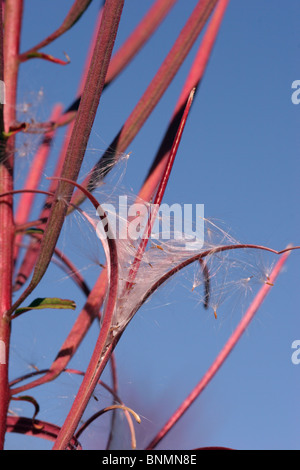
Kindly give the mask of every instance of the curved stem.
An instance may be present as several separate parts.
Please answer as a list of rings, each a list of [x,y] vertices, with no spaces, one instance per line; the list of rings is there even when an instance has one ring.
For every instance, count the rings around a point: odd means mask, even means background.
[[[63,372],[69,362],[73,357],[100,309],[103,303],[103,299],[105,298],[107,282],[106,279],[107,275],[106,270],[103,270],[97,280],[83,308],[79,314],[76,320],[53,362],[48,370],[44,371],[44,375],[26,384],[11,390],[11,393],[16,394],[47,383],[53,380]]]
[[[5,192],[0,193],[0,198],[5,197],[9,195],[12,195],[24,193],[32,193],[45,195],[53,197],[54,195],[54,194],[48,191],[39,190],[35,189],[21,189],[19,190],[13,190]],[[32,227],[32,224],[31,225]]]
[[[22,62],[26,60],[40,49],[45,47],[51,43],[56,39],[66,32],[77,22],[79,18],[85,11],[88,7],[92,0],[75,0],[68,13],[61,26],[50,35],[39,43],[27,51],[21,54],[19,60]]]
[[[184,401],[146,448],[148,450],[154,449],[158,444],[174,426],[205,388],[215,375],[231,352],[250,323],[263,301],[271,289],[271,284],[264,284],[256,296],[245,314],[235,330],[215,360],[211,366],[200,381]],[[284,252],[272,271],[270,278],[270,283],[274,283],[289,255],[289,251],[283,250]]]
[[[152,285],[132,311],[128,318],[131,319],[139,309],[158,288],[174,275],[197,260],[203,259],[207,256],[215,254],[220,252],[238,249],[256,249],[270,252],[278,255],[283,254],[290,251],[300,249],[300,246],[293,247],[289,247],[283,250],[279,251],[263,246],[259,245],[247,244],[237,244],[235,245],[225,245],[221,246],[198,253],[180,263],[166,273]]]
[[[55,441],[60,429],[59,427],[51,423],[39,420],[33,420],[29,418],[23,417],[8,416],[6,424],[7,424],[7,431],[41,438],[52,441]],[[76,438],[72,437],[68,446],[68,450],[80,450],[81,447]]]
[[[128,316],[128,321],[122,325],[122,329],[119,330],[115,336],[113,341],[105,353],[103,360],[103,370],[110,356],[114,350],[124,331],[127,324],[129,323],[136,313],[155,291],[174,275],[194,262],[202,260],[206,257],[215,253],[233,249],[257,249],[267,251],[279,255],[284,255],[294,250],[300,249],[300,246],[291,247],[291,246],[279,251],[274,250],[270,248],[258,245],[241,244],[239,245],[233,245],[221,246],[214,249],[204,251],[195,255],[179,264],[166,273],[152,285]],[[271,287],[271,279],[269,279],[269,282],[264,285]]]
[[[139,424],[141,421],[139,415],[136,413],[130,408],[122,404],[117,404],[119,405],[112,405],[105,408],[97,412],[86,421],[80,428],[77,432],[75,437],[78,439],[80,436],[89,425],[95,420],[102,415],[108,411],[114,411],[118,409],[119,409],[123,410],[126,414],[126,412],[132,414],[132,415]],[[132,448],[135,449],[136,447],[136,441],[135,437],[134,428],[133,429],[130,425],[130,429],[132,438]]]
[[[100,333],[88,367],[82,383],[76,396],[74,402],[57,438],[53,450],[61,450],[65,449],[75,431],[102,372],[102,363],[103,355],[110,344],[110,329],[117,299],[118,287],[118,258],[116,241],[108,223],[104,223],[104,228],[109,252],[107,255],[107,260],[109,275],[109,283],[108,298],[104,314]],[[66,178],[56,178],[62,181],[72,184],[82,191],[89,199],[92,203],[100,216],[101,221],[106,221],[106,215],[96,199],[84,188],[81,185]]]

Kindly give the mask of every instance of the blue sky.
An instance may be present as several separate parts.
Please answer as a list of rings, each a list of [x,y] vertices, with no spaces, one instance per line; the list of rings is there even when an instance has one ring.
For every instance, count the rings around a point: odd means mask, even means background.
[[[190,114],[164,199],[166,203],[204,204],[206,217],[229,228],[231,234],[241,242],[265,245],[280,250],[289,243],[299,245],[299,106],[292,103],[292,82],[300,79],[298,63],[300,41],[298,33],[298,1],[279,1],[255,0],[248,2],[231,0],[228,8],[208,67]],[[161,449],[189,449],[212,445],[254,449],[298,448],[300,366],[291,364],[292,342],[300,338],[299,300],[299,254],[294,252],[253,322],[221,370],[179,423],[160,444]],[[120,394],[125,403],[143,416],[142,424],[137,429],[139,447],[146,445],[200,379],[232,332],[250,301],[241,297],[230,300],[219,307],[217,321],[211,311],[205,311],[189,288],[190,273],[186,273],[168,283],[137,314],[123,336],[116,351]],[[156,72],[195,5],[196,0],[178,1],[170,14],[149,42],[117,80],[103,94],[89,143],[81,179],[111,142]],[[20,74],[19,103],[31,102],[32,118],[47,120],[54,102],[61,102],[66,109],[74,99],[99,4],[94,0],[86,13],[70,32],[44,50],[62,59],[65,50],[72,60],[66,67],[34,60],[22,65]],[[12,378],[27,371],[31,361],[40,368],[49,366],[74,320],[74,312],[46,311],[39,314],[30,312],[15,321],[12,340]],[[117,170],[115,178],[132,192],[137,193],[161,141],[199,43],[197,42],[164,97],[127,151],[132,152],[128,162]],[[59,25],[73,2],[54,0],[46,3],[32,0],[25,3],[22,51],[35,44]],[[79,383],[77,378],[65,375],[55,384],[31,392],[41,404],[40,418],[61,424],[69,408]],[[97,249],[95,242],[82,226],[80,239],[75,224],[64,231],[61,241],[83,266],[91,265]],[[85,299],[71,281],[63,282],[64,274],[53,266],[34,296],[56,295],[74,299],[80,309]],[[153,2],[126,0],[115,49],[119,47]],[[107,423],[105,419],[94,424],[83,439],[84,444],[93,448],[103,445]],[[71,366],[85,368],[97,334],[95,324]],[[8,435],[6,448],[48,448],[50,444]],[[18,186],[29,164],[37,141],[31,137],[28,142],[31,152],[17,161]],[[85,416],[109,402],[107,393],[99,389]],[[58,133],[45,174],[50,175],[62,141],[62,131]],[[91,287],[99,271],[96,265],[85,271]],[[260,266],[277,258],[256,256],[255,261]],[[128,437],[126,423],[120,421],[120,430],[124,430],[124,446]],[[20,411],[30,416],[31,406],[20,407]]]

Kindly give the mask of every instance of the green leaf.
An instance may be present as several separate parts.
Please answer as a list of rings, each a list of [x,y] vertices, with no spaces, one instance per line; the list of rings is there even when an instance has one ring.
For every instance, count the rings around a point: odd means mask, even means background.
[[[25,234],[29,235],[33,234],[34,235],[38,234],[39,235],[43,235],[44,231],[43,229],[35,228],[34,227],[27,229],[25,232]]]
[[[15,318],[20,315],[28,311],[33,310],[37,310],[49,308],[56,309],[71,309],[73,310],[77,307],[74,301],[66,299],[54,298],[36,298],[30,305],[26,307],[18,308],[15,312],[12,318]]]

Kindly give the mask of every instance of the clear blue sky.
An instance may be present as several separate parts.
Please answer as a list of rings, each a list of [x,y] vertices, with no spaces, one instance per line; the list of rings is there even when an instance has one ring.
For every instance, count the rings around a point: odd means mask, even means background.
[[[299,4],[297,0],[253,0],[249,2],[231,0],[207,70],[190,114],[164,200],[168,203],[200,203],[205,205],[205,216],[222,222],[239,241],[259,244],[282,250],[288,243],[299,245],[299,126],[300,106],[291,103],[292,81],[300,80],[299,61],[300,43],[298,22]],[[300,338],[299,253],[293,252],[282,274],[239,344],[218,374],[181,421],[157,448],[188,449],[212,445],[254,449],[299,448],[299,414],[300,366],[291,364],[292,342]],[[137,429],[139,447],[146,445],[204,374],[237,324],[250,300],[237,297],[219,307],[217,320],[198,303],[197,291],[193,296],[188,273],[169,283],[139,311],[123,336],[116,352],[120,394],[125,403],[145,418]],[[113,139],[154,75],[195,5],[197,0],[178,0],[170,15],[128,68],[103,95],[91,137],[82,175],[86,173]],[[94,0],[86,13],[73,29],[44,50],[62,59],[65,50],[72,62],[64,67],[36,60],[23,65],[20,73],[19,103],[31,102],[33,118],[46,120],[54,102],[61,102],[66,108],[73,101],[99,4]],[[33,297],[51,295],[74,299],[78,306],[76,312],[49,311],[27,314],[16,320],[13,329],[11,378],[24,373],[32,362],[40,369],[49,366],[85,299],[71,281],[63,282],[64,274],[54,266]],[[159,105],[127,150],[133,152],[126,166],[116,174],[132,192],[137,192],[148,170],[168,123],[178,96],[196,51],[197,43]],[[31,2],[25,2],[22,51],[35,44],[59,25],[73,1]],[[79,383],[77,378],[65,375],[55,384],[31,392],[41,405],[40,418],[61,424],[68,410]],[[126,0],[115,48],[117,49],[150,6],[153,1]],[[75,224],[72,231],[65,231],[60,243],[76,254],[81,251],[78,261],[83,267],[91,264],[90,254],[97,249],[95,240],[86,243],[85,227],[82,227],[83,239],[78,238]],[[103,445],[107,423],[105,418],[89,429],[82,443],[93,448]],[[83,369],[86,364],[97,334],[96,324],[71,365]],[[9,435],[6,448],[40,447],[49,449],[49,444]],[[86,416],[109,402],[107,392],[99,388]],[[19,185],[32,157],[30,153],[18,160]],[[46,174],[51,174],[63,134],[59,133]],[[99,269],[95,266],[85,271],[92,287]],[[31,406],[14,403],[13,409],[31,416]],[[129,436],[124,420],[119,427]],[[31,138],[28,143],[33,149],[37,142]],[[264,262],[277,260],[263,257]],[[43,97],[37,95],[42,88]]]

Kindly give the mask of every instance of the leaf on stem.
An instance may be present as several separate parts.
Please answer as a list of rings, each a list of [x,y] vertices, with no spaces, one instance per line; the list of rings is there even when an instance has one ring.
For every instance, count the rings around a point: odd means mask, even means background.
[[[15,318],[24,313],[31,310],[38,310],[50,308],[53,309],[69,309],[76,310],[76,303],[72,300],[56,298],[36,298],[30,305],[26,307],[18,308],[15,312],[11,318]]]
[[[6,139],[20,132],[28,130],[27,129],[29,124],[25,122],[20,122],[22,123],[17,123],[13,125],[10,126],[8,132],[2,132],[2,136]]]
[[[44,53],[35,51],[36,52],[34,52],[27,54],[27,59],[31,59],[36,58],[42,59],[47,61],[61,65],[66,65],[70,63],[71,62],[69,57],[65,52],[64,54],[67,60],[64,60],[66,61],[57,58],[49,54]]]
[[[25,235],[43,235],[44,231],[43,229],[31,227],[31,228],[26,229],[24,232]]]
[[[20,54],[19,59],[22,63],[23,62],[30,58],[34,56],[33,54],[42,54],[36,51],[46,46],[62,35],[72,27],[79,19],[86,10],[91,2],[91,0],[75,0],[65,19],[60,27],[54,32],[34,47],[24,53]]]

